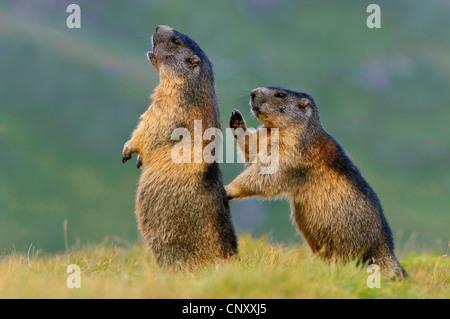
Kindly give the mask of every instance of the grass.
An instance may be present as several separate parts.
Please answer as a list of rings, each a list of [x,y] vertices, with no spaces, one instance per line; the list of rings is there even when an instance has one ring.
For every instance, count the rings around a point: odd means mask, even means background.
[[[13,253],[0,256],[0,298],[450,298],[448,282],[450,260],[445,256],[411,253],[405,256],[400,256],[400,260],[411,276],[400,282],[381,278],[381,289],[369,289],[366,284],[367,278],[370,274],[349,264],[345,265],[334,263],[328,264],[312,254],[307,246],[287,247],[272,243],[264,237],[256,239],[244,234],[240,238],[240,251],[238,259],[232,262],[214,267],[208,267],[200,271],[165,272],[157,267],[150,251],[142,244],[126,245],[107,239],[101,244],[76,248],[72,248],[72,252],[46,256],[39,256],[39,252],[34,252],[30,249],[28,254]],[[66,271],[68,264],[78,264],[81,270],[81,289],[69,289],[65,283],[69,275]]]

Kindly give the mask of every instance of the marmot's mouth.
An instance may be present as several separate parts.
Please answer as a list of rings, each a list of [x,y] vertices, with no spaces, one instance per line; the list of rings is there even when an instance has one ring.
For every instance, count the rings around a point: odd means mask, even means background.
[[[151,51],[148,51],[147,54],[147,59],[153,64],[157,63],[156,62],[156,58],[154,54],[155,45],[154,40],[154,33],[151,37],[151,47],[152,45]]]
[[[153,52],[154,51],[149,51],[145,54],[147,55],[147,60],[148,58],[149,62],[152,62]]]
[[[252,110],[253,111],[259,112],[257,111],[259,111],[259,107],[254,105],[253,101],[251,99],[249,104]]]
[[[251,107],[252,111],[257,112],[261,111],[260,110],[259,107],[252,105]]]

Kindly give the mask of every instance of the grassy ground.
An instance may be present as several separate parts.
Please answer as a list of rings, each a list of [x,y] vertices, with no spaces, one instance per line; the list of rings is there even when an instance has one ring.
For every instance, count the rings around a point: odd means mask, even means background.
[[[402,282],[381,279],[381,289],[369,289],[366,284],[367,278],[370,274],[351,265],[328,264],[312,255],[306,246],[288,248],[271,243],[264,238],[256,239],[244,234],[240,239],[240,256],[235,262],[194,272],[166,273],[157,267],[150,251],[143,246],[136,244],[126,248],[108,239],[101,245],[72,249],[72,253],[42,256],[32,250],[27,254],[14,254],[2,255],[0,263],[0,298],[450,298],[450,291],[448,283],[450,261],[444,256],[425,254],[409,254],[399,258],[411,276]],[[66,281],[69,274],[66,270],[68,264],[79,264],[81,271],[81,289],[67,289]]]

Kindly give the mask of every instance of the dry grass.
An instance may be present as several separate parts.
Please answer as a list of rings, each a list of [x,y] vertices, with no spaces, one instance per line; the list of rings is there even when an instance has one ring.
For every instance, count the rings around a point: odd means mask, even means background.
[[[13,253],[1,256],[0,267],[0,298],[450,298],[450,293],[448,285],[449,267],[449,259],[444,256],[428,254],[411,254],[399,257],[401,262],[410,274],[410,278],[402,281],[392,281],[382,278],[380,289],[369,289],[366,284],[369,273],[352,265],[328,264],[313,255],[306,246],[288,248],[268,242],[265,238],[255,239],[245,235],[240,237],[240,255],[236,261],[215,267],[211,267],[195,272],[165,272],[157,267],[150,251],[142,245],[135,244],[129,247],[122,247],[110,240],[105,240],[102,244],[75,249],[71,253],[43,256],[36,253],[23,254]],[[78,264],[81,269],[81,289],[69,289],[66,284],[68,264]]]

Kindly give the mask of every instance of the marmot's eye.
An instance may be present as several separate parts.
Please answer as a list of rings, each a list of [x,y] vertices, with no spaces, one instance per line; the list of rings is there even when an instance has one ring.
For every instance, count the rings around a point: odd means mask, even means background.
[[[173,38],[172,41],[173,43],[178,45],[178,44],[182,43],[176,38]]]
[[[278,93],[276,93],[275,96],[276,97],[280,98],[284,98],[286,95],[284,93],[280,92]]]

